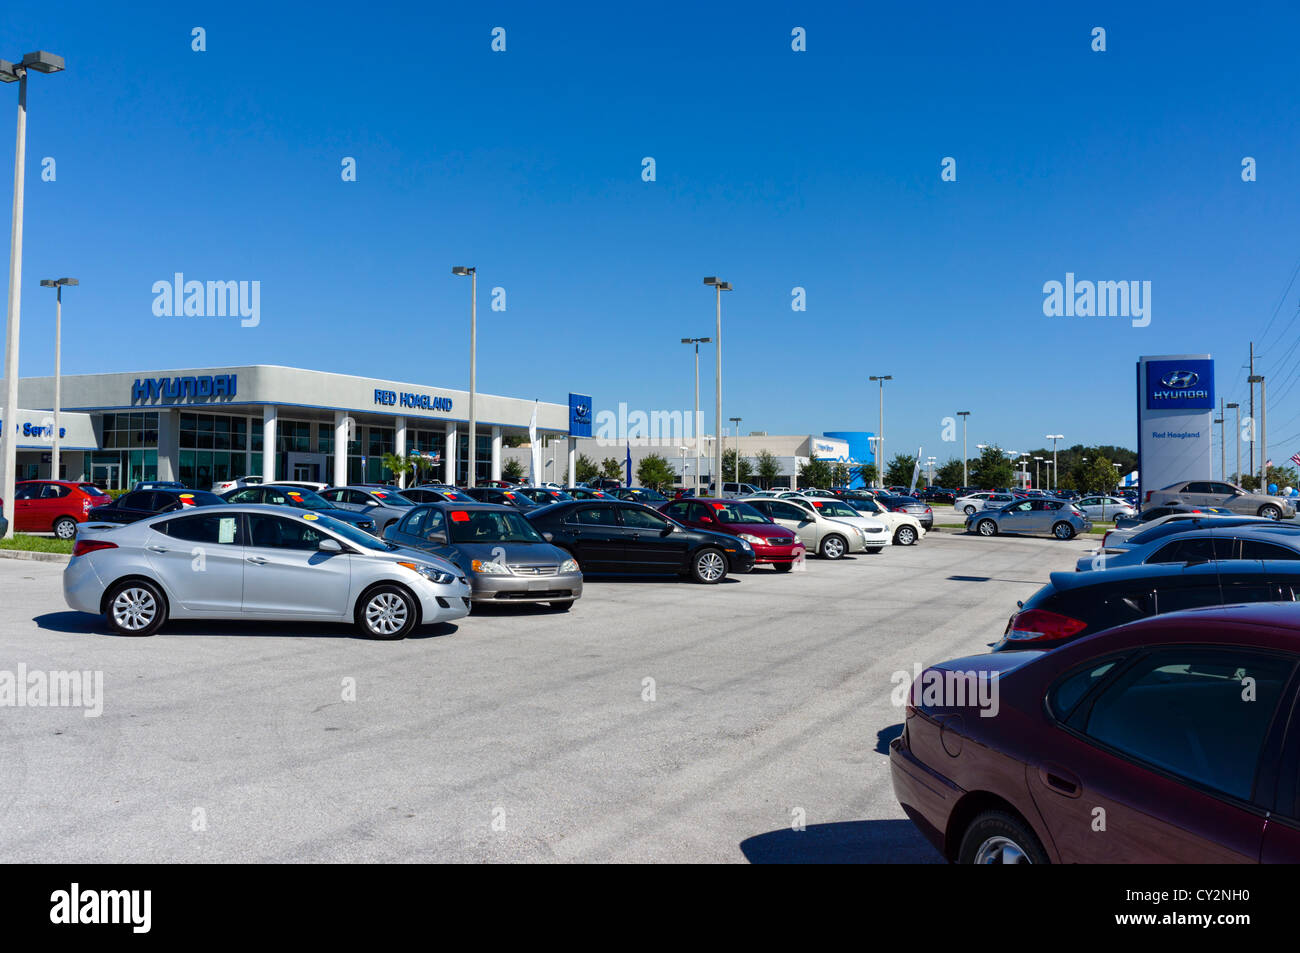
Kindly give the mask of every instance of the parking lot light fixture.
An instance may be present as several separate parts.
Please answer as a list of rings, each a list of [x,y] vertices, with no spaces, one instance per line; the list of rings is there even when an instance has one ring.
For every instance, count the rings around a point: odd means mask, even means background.
[[[698,476],[700,469],[699,464],[701,443],[699,430],[700,424],[699,395],[699,343],[711,343],[712,337],[698,337],[696,338],[682,338],[680,343],[694,345],[694,415],[692,421],[692,430],[694,434],[695,448],[695,472],[694,495],[699,496]]]
[[[883,389],[884,383],[893,379],[892,375],[871,375],[868,379],[879,383],[879,411],[876,458],[878,478],[880,486],[883,490],[884,485],[883,480]]]
[[[967,419],[970,415],[970,411],[960,411],[956,414],[962,418],[963,430],[963,486],[968,485],[967,461]]]
[[[735,426],[735,436],[736,438],[734,448],[736,454],[735,461],[735,481],[739,486],[739,469],[740,449],[739,436],[740,438],[739,425],[743,419],[740,417],[730,417],[729,419]]]
[[[23,208],[25,177],[26,109],[27,79],[29,72],[52,73],[65,69],[63,57],[43,51],[25,54],[20,64],[0,60],[0,82],[18,82],[18,108],[15,144],[14,186],[12,203],[10,259],[4,366],[5,390],[3,411],[0,415],[5,431],[1,445],[3,477],[0,487],[0,495],[3,499],[3,516],[7,521],[6,538],[11,538],[15,530],[14,491],[16,479],[16,441],[13,430],[17,415],[17,400],[18,392],[23,221]]]
[[[54,287],[56,291],[55,363],[53,422],[51,458],[51,479],[60,480],[60,419],[61,397],[61,294],[63,286],[78,286],[78,279],[66,278],[40,280],[41,287]]]
[[[469,418],[468,447],[468,467],[467,486],[473,488],[476,484],[476,338],[476,266],[453,266],[452,273],[457,276],[471,276],[471,318],[470,363]]]
[[[717,276],[706,276],[702,282],[715,288],[716,325],[714,338],[716,367],[716,405],[715,436],[720,438],[722,430],[722,407],[721,292],[732,290],[732,285],[728,282],[720,280]],[[718,483],[720,492],[722,476],[722,445],[719,438],[714,445],[715,458],[713,462],[711,478]]]
[[[1057,456],[1057,441],[1065,438],[1063,434],[1049,434],[1044,437],[1053,441],[1052,480],[1052,488],[1054,492],[1059,489],[1058,483]]]
[[[1240,403],[1226,403],[1225,408],[1236,410],[1235,417],[1235,425],[1236,435],[1235,439],[1236,449],[1236,465],[1235,482],[1239,484],[1241,480],[1241,450],[1240,427]]]

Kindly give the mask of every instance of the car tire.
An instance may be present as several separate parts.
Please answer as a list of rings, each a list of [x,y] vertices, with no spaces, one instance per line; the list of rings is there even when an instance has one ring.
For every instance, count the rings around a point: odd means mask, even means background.
[[[774,570],[779,573],[787,573],[792,571],[794,564],[792,561],[787,563],[774,563],[773,566]]]
[[[819,554],[824,558],[831,560],[838,560],[848,553],[848,544],[845,538],[837,534],[832,533],[823,538],[819,546]]]
[[[1034,832],[1020,819],[1006,812],[996,810],[984,812],[976,816],[963,835],[957,857],[958,864],[1026,863],[1031,864],[1049,864],[1050,860]]]
[[[1270,504],[1264,506],[1259,509],[1258,514],[1261,517],[1273,520],[1280,520],[1281,516],[1281,511],[1275,506]]]
[[[358,628],[369,638],[380,640],[403,640],[414,628],[417,622],[417,613],[414,598],[403,588],[394,584],[385,584],[373,588],[364,593],[357,603],[354,613],[354,620]]]
[[[691,565],[691,576],[696,582],[704,584],[716,584],[722,581],[727,575],[727,560],[725,554],[718,549],[707,547],[697,552],[692,558]]]
[[[559,612],[566,612],[570,610],[574,604],[574,600],[570,599],[571,600],[565,600],[555,601],[548,603],[549,607],[553,610]]]
[[[76,535],[78,524],[76,520],[68,516],[61,516],[53,523],[53,531],[56,537],[62,540],[72,540]]]
[[[968,516],[972,515],[976,512],[976,508],[973,505],[967,504],[964,508],[963,512]]]
[[[118,583],[111,587],[104,601],[104,616],[110,628],[117,634],[125,636],[141,637],[154,635],[166,621],[168,613],[167,601],[160,587],[149,581],[141,579],[131,579]]]
[[[907,546],[914,545],[917,541],[917,533],[911,526],[903,525],[897,530],[894,537],[894,543],[898,545]]]
[[[997,536],[998,532],[997,524],[991,519],[983,519],[978,522],[976,529],[979,535],[987,537]]]
[[[1057,523],[1053,526],[1052,533],[1056,538],[1063,541],[1067,541],[1073,538],[1076,534],[1074,527],[1066,522],[1062,521]]]

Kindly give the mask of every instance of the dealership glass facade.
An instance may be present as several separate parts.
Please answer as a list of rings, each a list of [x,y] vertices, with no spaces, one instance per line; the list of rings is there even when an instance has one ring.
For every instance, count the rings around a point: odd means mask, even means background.
[[[100,445],[102,449],[86,454],[87,477],[98,484],[110,488],[131,487],[136,481],[157,479],[159,415],[155,412],[104,413],[100,422]]]

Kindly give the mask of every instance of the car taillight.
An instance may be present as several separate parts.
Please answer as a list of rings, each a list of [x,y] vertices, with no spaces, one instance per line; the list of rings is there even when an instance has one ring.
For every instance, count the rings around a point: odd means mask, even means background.
[[[1005,639],[1019,641],[1047,641],[1065,639],[1075,635],[1087,627],[1086,622],[1047,610],[1035,609],[1018,612],[1011,620],[1009,628],[1005,635]]]
[[[906,507],[902,506],[897,506],[892,509],[893,512],[902,513],[907,513]]]
[[[82,502],[83,508],[83,512],[89,512],[93,505],[93,501],[88,497],[85,497]]]
[[[77,557],[88,554],[95,551],[117,548],[117,544],[111,542],[96,540],[78,540],[75,544],[72,556]]]
[[[1101,547],[1104,549],[1106,547],[1109,537],[1112,533],[1112,531],[1107,531],[1103,536]]]
[[[1154,491],[1149,491],[1145,494],[1144,501],[1146,503],[1150,503],[1152,495]]]

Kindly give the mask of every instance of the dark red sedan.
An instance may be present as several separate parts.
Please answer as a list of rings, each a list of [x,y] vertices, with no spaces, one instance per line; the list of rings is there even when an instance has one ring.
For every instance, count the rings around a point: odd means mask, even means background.
[[[742,538],[751,545],[755,553],[755,563],[772,565],[778,572],[788,572],[805,554],[805,548],[793,531],[771,521],[756,509],[744,503],[733,500],[708,498],[669,501],[659,507],[660,511],[677,522],[690,527],[725,533]]]
[[[1259,603],[1172,613],[1108,630],[1046,653],[1008,652],[949,661],[922,672],[911,685],[902,734],[890,744],[894,792],[907,816],[950,861],[965,863],[1300,863],[1300,671],[1300,603]]]

